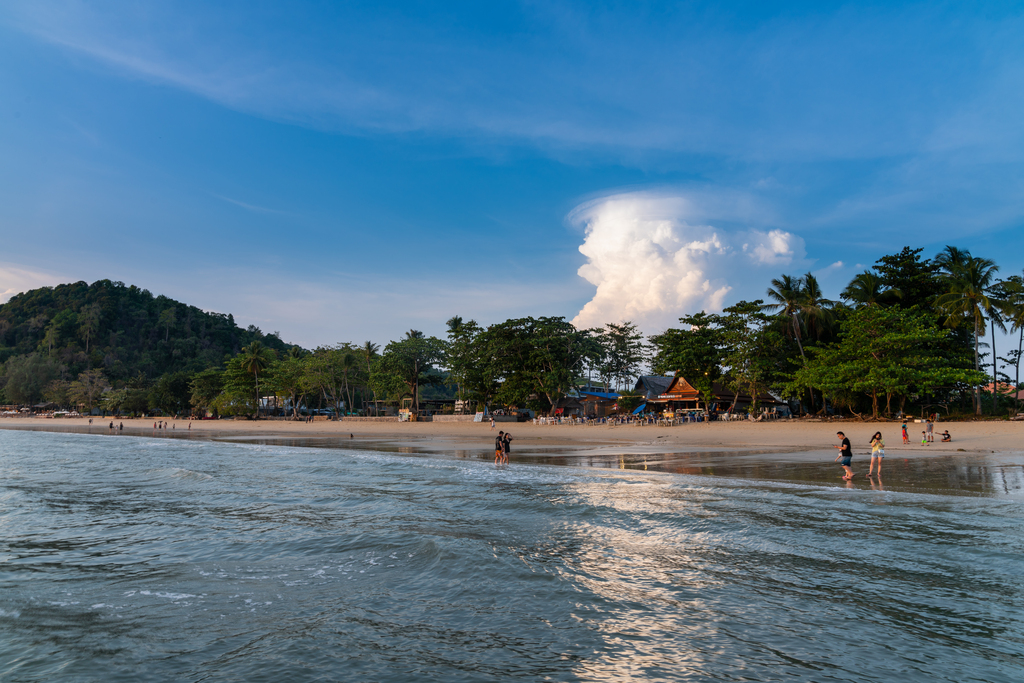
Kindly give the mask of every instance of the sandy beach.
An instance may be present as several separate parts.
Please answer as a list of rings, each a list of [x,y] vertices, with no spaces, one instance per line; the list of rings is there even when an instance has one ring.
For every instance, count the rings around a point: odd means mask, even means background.
[[[127,434],[225,439],[260,440],[288,443],[346,440],[356,447],[438,453],[490,452],[499,428],[513,433],[513,457],[529,455],[531,460],[568,456],[585,457],[672,455],[700,456],[698,462],[715,465],[754,455],[770,453],[772,462],[828,462],[835,456],[836,432],[842,429],[853,443],[855,456],[865,459],[873,432],[882,431],[889,458],[916,459],[968,454],[992,456],[1009,464],[1024,463],[1021,440],[1024,435],[1024,422],[989,421],[936,423],[934,443],[923,447],[920,442],[924,424],[908,423],[911,444],[902,444],[899,423],[844,421],[785,420],[765,423],[723,422],[682,425],[672,427],[597,425],[537,425],[530,423],[498,423],[492,431],[489,423],[455,422],[426,422],[412,423],[355,421],[317,422],[224,420],[170,421],[174,429],[153,430],[154,419],[122,419]],[[106,433],[110,419],[95,417],[91,429],[87,419],[0,418],[0,429],[7,428]],[[940,443],[939,433],[947,428],[952,433],[952,443]]]

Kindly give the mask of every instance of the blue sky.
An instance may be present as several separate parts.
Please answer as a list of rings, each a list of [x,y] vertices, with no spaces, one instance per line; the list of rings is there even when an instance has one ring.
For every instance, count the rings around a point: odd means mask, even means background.
[[[457,314],[489,323],[520,315],[563,315],[587,325],[633,318],[655,333],[685,312],[762,296],[768,280],[781,273],[817,272],[833,296],[862,267],[909,244],[932,255],[949,242],[998,261],[1003,274],[1020,273],[1024,263],[1024,16],[1021,4],[767,3],[334,3],[320,2],[108,3],[34,1],[0,4],[0,293],[76,280],[118,279],[238,318],[306,346],[350,340],[386,342],[412,327],[440,335],[446,319]]]

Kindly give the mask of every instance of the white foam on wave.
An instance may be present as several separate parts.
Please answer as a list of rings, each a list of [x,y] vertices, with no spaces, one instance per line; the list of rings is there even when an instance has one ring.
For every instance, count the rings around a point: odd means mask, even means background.
[[[5,610],[0,607],[0,617],[7,617],[11,618],[16,619],[20,617],[20,611],[16,610]]]
[[[174,593],[158,591],[154,592],[146,590],[138,591],[139,595],[158,597],[177,601],[185,599],[198,597],[197,595],[182,593]]]

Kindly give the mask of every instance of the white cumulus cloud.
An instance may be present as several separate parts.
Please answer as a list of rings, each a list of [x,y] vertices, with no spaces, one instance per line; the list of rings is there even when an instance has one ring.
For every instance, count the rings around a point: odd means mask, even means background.
[[[739,298],[761,298],[770,278],[779,276],[781,268],[802,267],[805,255],[804,239],[783,230],[762,228],[767,214],[746,196],[713,193],[655,194],[638,192],[614,195],[583,204],[570,213],[569,221],[585,228],[585,241],[578,249],[588,260],[577,273],[597,288],[595,294],[572,321],[579,327],[592,327],[629,319],[648,332],[658,332],[678,323],[678,317],[698,310],[717,311]]]

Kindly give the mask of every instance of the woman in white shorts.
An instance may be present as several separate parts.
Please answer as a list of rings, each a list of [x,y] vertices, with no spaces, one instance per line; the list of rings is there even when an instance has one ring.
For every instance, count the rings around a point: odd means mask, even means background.
[[[871,447],[871,457],[868,476],[870,477],[874,472],[880,477],[881,471],[882,461],[885,455],[884,450],[884,442],[880,432],[876,432],[872,438],[870,443]],[[876,466],[876,458],[877,460],[877,471],[875,470]]]

